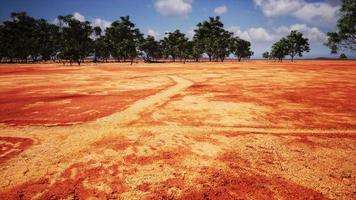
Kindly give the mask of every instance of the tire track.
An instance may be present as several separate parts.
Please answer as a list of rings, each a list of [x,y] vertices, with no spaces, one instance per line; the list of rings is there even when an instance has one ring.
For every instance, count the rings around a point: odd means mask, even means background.
[[[139,119],[139,114],[149,107],[162,105],[164,103],[171,97],[192,85],[193,85],[193,82],[178,76],[172,75],[169,76],[172,80],[176,82],[176,85],[170,87],[153,95],[147,97],[143,99],[137,101],[132,104],[126,109],[122,111],[100,119],[96,120],[95,124],[96,123],[104,125],[117,125],[121,126],[126,125],[135,120]]]
[[[126,135],[130,133],[138,134],[137,129],[124,126],[140,117],[140,113],[149,107],[153,107],[165,103],[171,96],[175,95],[193,84],[194,83],[181,77],[171,75],[170,78],[177,83],[157,93],[135,102],[122,111],[95,121],[71,126],[45,127],[39,126],[15,127],[1,126],[1,136],[10,136],[38,138],[40,143],[28,149],[17,156],[10,159],[4,164],[0,165],[0,177],[3,177],[3,180],[17,180],[10,183],[7,181],[0,181],[0,189],[4,190],[28,181],[40,178],[46,176],[50,168],[55,169],[56,173],[61,173],[60,169],[64,169],[71,164],[86,158],[75,159],[71,155],[77,155],[84,152],[91,152],[90,144],[97,141],[106,136],[112,134],[122,134]]]

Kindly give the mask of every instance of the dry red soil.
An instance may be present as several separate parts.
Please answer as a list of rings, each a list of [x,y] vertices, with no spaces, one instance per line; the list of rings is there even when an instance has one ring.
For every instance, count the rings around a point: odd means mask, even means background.
[[[287,62],[247,61],[249,62],[199,63],[125,64],[89,64],[79,67],[56,64],[0,65],[0,199],[356,199],[356,61],[305,61]]]

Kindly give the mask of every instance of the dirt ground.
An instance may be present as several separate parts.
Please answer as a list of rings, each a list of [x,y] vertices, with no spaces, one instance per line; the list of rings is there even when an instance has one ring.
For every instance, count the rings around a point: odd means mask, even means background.
[[[356,199],[356,61],[303,61],[278,63],[270,61],[249,61],[240,63],[233,62],[219,63],[198,63],[124,64],[89,64],[79,67],[56,64],[0,65],[0,199],[307,199]]]

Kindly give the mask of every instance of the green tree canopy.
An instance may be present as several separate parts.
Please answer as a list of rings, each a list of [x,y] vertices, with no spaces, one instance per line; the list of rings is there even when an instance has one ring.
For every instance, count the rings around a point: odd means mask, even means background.
[[[232,39],[231,46],[231,51],[238,59],[238,61],[241,61],[242,58],[250,58],[253,54],[253,53],[250,48],[251,47],[251,43],[248,41],[241,39],[237,37],[236,37]]]
[[[331,49],[331,53],[337,53],[340,48],[343,49],[348,49],[352,51],[356,51],[356,1],[354,0],[342,0],[342,5],[340,9],[340,18],[337,23],[338,32],[331,32],[327,33],[328,41],[324,44],[327,46]]]
[[[287,44],[288,50],[288,54],[290,55],[292,62],[294,58],[297,54],[300,58],[302,56],[303,52],[309,52],[310,50],[309,44],[308,42],[308,38],[304,38],[302,33],[295,30],[292,30],[288,36],[286,38],[288,42]]]
[[[282,61],[285,56],[289,54],[289,43],[287,39],[286,38],[282,38],[277,42],[273,44],[271,52],[271,57],[276,58],[280,61]]]
[[[26,61],[31,54],[37,54],[36,49],[34,48],[36,41],[36,20],[32,17],[28,16],[26,12],[21,12],[17,13],[13,12],[15,13],[11,13],[11,19],[7,21],[3,22],[2,39],[3,55],[13,61],[14,58]]]
[[[347,56],[343,53],[341,53],[339,58],[342,59],[347,59]]]
[[[97,26],[93,28],[95,37],[94,46],[94,62],[97,62],[98,60],[107,61],[107,60],[110,56],[110,51],[107,39],[105,35],[103,35],[103,30],[99,27]]]
[[[153,36],[148,35],[142,42],[140,46],[140,50],[143,51],[144,55],[144,58],[145,62],[150,62],[155,59],[158,59],[162,57],[162,53],[160,44],[158,41],[157,42]]]
[[[215,17],[211,17],[206,21],[201,22],[197,24],[197,28],[193,31],[195,31],[194,39],[195,43],[202,51],[208,55],[210,62],[214,57],[218,59],[219,56],[217,51],[219,50],[218,45],[220,36],[225,35],[222,33],[226,30],[223,29],[224,25],[223,24],[220,20],[219,16]]]
[[[106,31],[106,36],[109,43],[109,47],[110,49],[111,55],[119,61],[123,59],[123,60],[130,59],[132,64],[134,58],[138,56],[139,52],[139,45],[143,39],[143,35],[140,33],[139,29],[135,28],[135,24],[131,22],[129,16],[125,16],[120,18],[120,20],[114,21],[111,25]]]
[[[263,58],[268,59],[270,58],[270,53],[267,51],[263,53],[262,56]]]
[[[215,40],[213,44],[213,60],[216,61],[220,60],[222,62],[224,61],[225,57],[229,56],[230,52],[231,54],[231,50],[230,48],[233,41],[233,33],[230,32],[223,29],[220,32],[219,30],[219,35],[217,35]]]
[[[78,20],[74,19],[72,15],[65,16],[59,16],[58,18],[60,22],[61,26],[60,28],[62,37],[61,38],[61,47],[60,49],[62,58],[70,61],[70,63],[77,62],[79,66],[83,60],[88,56],[89,56],[92,51],[92,40],[90,37],[93,31],[92,27],[88,21],[82,22]]]
[[[41,19],[37,21],[37,29],[36,34],[37,32],[36,39],[37,39],[36,46],[39,55],[41,56],[42,60],[46,61],[49,60],[57,54],[59,50],[60,38],[59,27],[53,24],[49,24],[46,20],[42,19]],[[35,59],[37,58],[32,58]]]
[[[184,57],[184,52],[186,51],[188,40],[188,38],[186,38],[184,33],[182,33],[178,30],[173,31],[175,32],[170,32],[166,33],[166,38],[165,36],[162,42],[162,47],[165,54],[171,56],[174,62],[177,59],[175,58],[179,58],[183,59]]]

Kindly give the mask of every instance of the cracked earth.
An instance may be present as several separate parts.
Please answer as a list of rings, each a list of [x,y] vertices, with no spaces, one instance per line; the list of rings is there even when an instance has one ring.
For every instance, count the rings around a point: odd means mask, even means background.
[[[283,62],[251,61],[240,63],[233,62],[219,63],[198,63],[126,64],[103,64],[71,67],[58,64],[0,65],[0,199],[356,199],[356,193],[356,61],[311,61]]]

